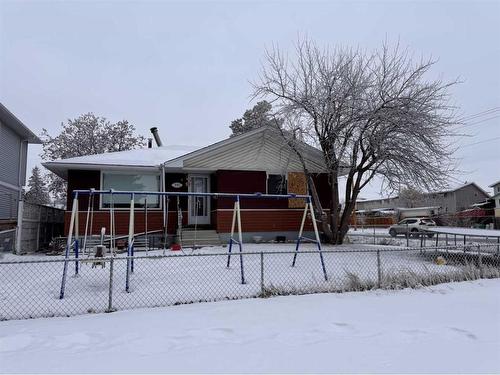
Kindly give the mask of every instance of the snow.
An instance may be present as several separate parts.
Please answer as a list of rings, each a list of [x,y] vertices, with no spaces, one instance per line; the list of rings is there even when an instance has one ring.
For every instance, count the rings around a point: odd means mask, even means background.
[[[239,255],[232,255],[230,269],[226,268],[227,256],[223,247],[203,248],[194,252],[199,256],[181,256],[180,252],[168,252],[170,257],[155,258],[150,256],[161,254],[157,251],[149,252],[148,257],[135,260],[135,270],[130,279],[130,293],[125,292],[126,265],[123,253],[114,259],[113,296],[113,307],[120,310],[143,307],[154,307],[193,302],[255,297],[261,293],[260,252],[264,252],[264,282],[266,287],[278,289],[283,292],[340,291],[347,289],[350,281],[349,274],[356,274],[362,281],[375,283],[377,279],[377,255],[369,245],[325,247],[323,254],[329,280],[325,282],[319,257],[314,244],[303,244],[301,250],[310,252],[298,254],[296,266],[291,268],[292,256],[293,244],[246,244],[244,257],[245,285],[241,284]],[[63,263],[59,261],[28,264],[0,264],[0,319],[13,319],[73,315],[91,312],[104,312],[108,306],[109,266],[93,268],[89,263],[80,262],[79,276],[74,278],[74,262],[69,263],[64,300],[59,300]],[[393,251],[389,248],[380,254],[381,272],[387,275],[410,271],[420,275],[452,273],[460,269],[453,265],[437,265],[431,260],[421,258],[420,249],[402,252]],[[20,257],[10,254],[3,261],[34,260],[53,257],[27,256]],[[137,252],[137,256],[146,254]]]
[[[4,373],[20,372],[29,373],[109,372],[128,373],[162,372],[245,373],[253,372],[320,373],[330,372],[399,373],[498,373],[500,369],[500,301],[500,279],[438,285],[415,290],[381,291],[335,294],[323,294],[229,301],[117,312],[110,314],[97,314],[64,318],[50,318],[0,322],[0,371]]]
[[[434,232],[439,233],[447,234],[451,234],[481,237],[500,237],[500,230],[496,230],[480,229],[472,228],[450,227],[426,227],[425,230]]]
[[[198,147],[183,145],[171,145],[160,147],[114,152],[83,156],[64,159],[48,162],[44,164],[50,169],[61,164],[90,164],[97,165],[128,166],[135,166],[154,167],[198,149]]]

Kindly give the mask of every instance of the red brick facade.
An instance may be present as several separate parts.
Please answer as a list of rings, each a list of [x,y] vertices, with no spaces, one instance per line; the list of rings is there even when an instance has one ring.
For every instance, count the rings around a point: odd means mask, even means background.
[[[298,231],[304,209],[288,208],[288,199],[241,199],[241,206],[242,229],[246,232],[275,232]],[[263,171],[238,171],[220,170],[210,175],[210,192],[231,193],[266,193],[267,185],[267,174]],[[234,202],[232,198],[211,198],[211,222],[210,227],[221,233],[230,233]],[[100,171],[82,171],[70,170],[68,174],[68,211],[72,206],[72,190],[79,189],[100,188]],[[97,235],[103,226],[109,231],[110,217],[109,210],[99,210],[99,199],[95,200],[92,233]],[[330,201],[327,175],[317,175],[314,180],[324,209],[328,207]],[[128,233],[129,218],[129,210],[115,210],[115,223],[117,235],[123,235]],[[161,231],[163,226],[163,211],[159,209],[148,209],[148,231]],[[168,228],[168,233],[175,233],[177,225],[177,201],[174,197],[169,203]],[[88,202],[87,197],[81,196],[79,200],[79,230],[82,235],[85,230]],[[187,191],[187,183],[177,189],[171,188],[171,182],[186,181],[186,174],[167,174],[166,179],[167,190]],[[144,209],[137,209],[135,213],[135,233],[145,232]],[[184,226],[188,225],[187,197],[181,197],[180,202]],[[65,231],[68,231],[71,212],[67,211],[65,217]],[[312,230],[311,221],[307,220],[306,230]]]

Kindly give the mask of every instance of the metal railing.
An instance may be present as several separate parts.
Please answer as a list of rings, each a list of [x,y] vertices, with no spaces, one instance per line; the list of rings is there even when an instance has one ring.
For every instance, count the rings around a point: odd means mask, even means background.
[[[475,246],[455,246],[430,248],[368,249],[361,247],[357,250],[347,249],[324,250],[323,255],[329,279],[325,281],[317,250],[300,251],[295,266],[291,267],[294,251],[275,251],[247,252],[242,255],[245,266],[245,284],[241,283],[239,262],[233,262],[230,268],[226,267],[228,253],[216,253],[134,256],[134,268],[129,278],[128,293],[126,289],[127,260],[131,257],[121,256],[86,259],[70,259],[64,299],[60,299],[61,278],[65,260],[60,258],[56,259],[9,261],[0,262],[0,320],[73,315],[139,308],[175,305],[188,303],[257,297],[267,297],[272,295],[354,291],[381,288],[393,289],[480,278],[500,277],[500,256],[495,246],[479,245]],[[73,269],[78,265],[79,271],[76,277]]]
[[[455,246],[475,244],[488,244],[500,246],[500,238],[496,237],[482,236],[467,234],[451,234],[432,232],[427,232],[424,230],[412,233],[411,228],[407,227],[406,233],[399,233],[394,237],[389,234],[389,227],[385,226],[372,226],[370,227],[350,227],[346,237],[348,242],[358,244],[387,245],[395,246],[418,247],[451,246]]]

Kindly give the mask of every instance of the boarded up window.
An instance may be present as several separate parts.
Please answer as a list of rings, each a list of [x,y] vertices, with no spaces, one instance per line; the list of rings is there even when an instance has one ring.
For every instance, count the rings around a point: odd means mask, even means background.
[[[291,194],[307,194],[307,187],[306,178],[304,173],[296,172],[288,172],[288,192]],[[297,198],[292,198],[288,200],[289,204],[289,208],[303,208],[305,205],[305,200]]]

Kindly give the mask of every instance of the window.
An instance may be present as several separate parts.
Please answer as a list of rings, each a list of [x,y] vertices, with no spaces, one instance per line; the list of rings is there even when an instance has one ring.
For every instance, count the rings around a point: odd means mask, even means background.
[[[160,191],[160,174],[129,174],[109,172],[102,172],[102,189],[107,190],[112,189],[116,190],[137,191]],[[160,197],[157,195],[135,195],[135,208],[144,208],[146,201],[148,208],[160,208]],[[130,195],[113,195],[113,202],[114,208],[126,208],[130,207]],[[101,208],[110,208],[111,195],[107,194],[103,194],[101,197]]]
[[[287,194],[287,182],[286,177],[282,175],[270,174],[268,175],[267,184],[267,194]]]

